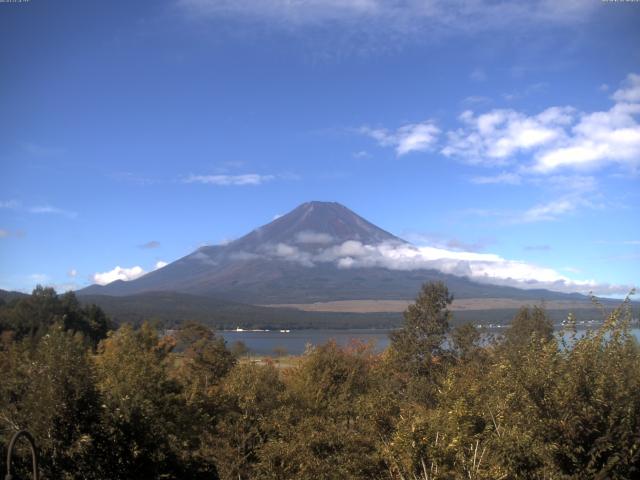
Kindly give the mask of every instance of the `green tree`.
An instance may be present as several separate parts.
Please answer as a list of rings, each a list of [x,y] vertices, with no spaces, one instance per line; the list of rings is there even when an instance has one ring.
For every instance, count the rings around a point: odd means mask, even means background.
[[[141,478],[217,478],[215,465],[197,456],[200,444],[200,413],[186,402],[180,384],[169,376],[169,371],[173,358],[169,355],[175,343],[169,338],[160,338],[157,333],[150,325],[145,323],[138,331],[129,326],[122,327],[102,342],[96,361],[99,382],[98,386],[103,396],[103,427],[112,446],[108,451],[103,452],[110,467],[109,478],[118,479]]]
[[[27,337],[39,337],[45,334],[50,327],[55,324],[60,324],[67,330],[81,332],[86,340],[95,347],[100,340],[106,337],[107,332],[112,328],[112,324],[102,310],[95,305],[82,306],[73,292],[69,292],[58,296],[53,288],[37,286],[30,296],[15,300],[0,308],[0,331],[12,331],[15,338],[19,339]]]
[[[212,457],[216,459],[221,478],[233,480],[250,479],[257,478],[256,465],[259,460],[260,449],[275,433],[273,429],[275,412],[282,406],[282,398],[285,388],[274,365],[241,364],[235,367],[225,379],[222,392],[227,401],[227,408],[216,424],[215,431],[208,442],[213,450]]]
[[[450,312],[448,307],[454,299],[443,282],[433,282],[424,284],[415,302],[404,311],[404,324],[402,328],[390,334],[390,360],[404,377],[403,382],[406,386],[407,394],[424,402],[429,403],[433,401],[437,382],[447,358],[443,345],[449,329]]]
[[[553,324],[543,307],[539,306],[529,307],[526,306],[521,308],[512,321],[510,326],[505,333],[504,340],[507,347],[517,349],[525,347],[532,341],[543,342],[547,342],[553,339]]]
[[[5,444],[10,434],[20,429],[26,429],[35,436],[41,455],[41,466],[44,477],[66,479],[100,478],[94,456],[105,447],[100,434],[100,400],[95,384],[95,378],[84,340],[80,334],[64,330],[61,324],[51,327],[38,341],[27,339],[20,343],[15,343],[0,351],[0,370],[4,372],[0,386],[0,423],[5,433],[0,436],[0,441]]]
[[[482,333],[475,325],[468,323],[455,327],[451,333],[451,340],[455,352],[460,360],[465,361],[470,361],[481,350],[480,345],[482,338]]]
[[[243,341],[236,341],[232,343],[230,350],[233,355],[238,359],[242,357],[243,357],[249,353],[249,349]]]
[[[377,440],[371,419],[367,417],[366,395],[370,388],[372,357],[369,345],[355,345],[345,349],[338,347],[333,341],[308,351],[297,366],[287,371],[285,405],[271,416],[272,436],[260,449],[259,478],[273,479],[288,478],[308,479],[375,478],[383,472],[384,465],[377,452]]]
[[[188,401],[195,401],[209,395],[209,390],[218,386],[221,380],[233,367],[237,361],[236,357],[226,348],[225,340],[221,337],[215,335],[211,328],[195,322],[187,322],[175,334],[177,348],[181,353],[181,363],[177,370],[177,374],[180,381],[184,386]]]

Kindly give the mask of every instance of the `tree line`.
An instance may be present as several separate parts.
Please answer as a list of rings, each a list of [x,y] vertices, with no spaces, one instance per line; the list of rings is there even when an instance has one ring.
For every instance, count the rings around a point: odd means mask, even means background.
[[[391,334],[389,348],[377,354],[371,345],[355,342],[343,348],[332,342],[308,349],[290,368],[281,369],[274,363],[256,364],[231,352],[222,338],[204,325],[188,322],[170,336],[150,324],[114,326],[97,306],[81,306],[72,293],[57,295],[52,289],[37,287],[31,296],[0,304],[0,442],[5,445],[15,430],[28,429],[40,448],[42,479],[389,479],[393,480],[490,479],[626,479],[640,476],[640,346],[630,330],[632,319],[629,301],[607,314],[603,325],[594,331],[577,332],[570,316],[563,335],[556,334],[545,310],[537,306],[520,309],[503,336],[490,337],[470,323],[451,329],[450,295],[445,284],[426,283],[413,304],[404,312],[404,326]],[[16,478],[29,478],[27,460],[18,458]]]

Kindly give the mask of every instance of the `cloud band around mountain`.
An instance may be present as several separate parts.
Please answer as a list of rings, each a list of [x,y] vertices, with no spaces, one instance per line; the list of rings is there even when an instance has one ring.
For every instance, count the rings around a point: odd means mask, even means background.
[[[568,293],[578,292],[585,294],[592,292],[599,295],[627,294],[634,287],[629,285],[613,285],[592,280],[574,280],[551,268],[544,267],[519,260],[510,260],[496,254],[459,251],[427,246],[415,246],[403,243],[383,243],[376,245],[369,245],[351,240],[311,251],[284,243],[265,246],[261,252],[262,256],[295,262],[310,268],[323,263],[333,263],[339,268],[369,268],[376,267],[407,271],[427,269],[434,269],[445,273],[468,278],[477,282],[528,289],[547,289]],[[258,257],[257,253],[246,254],[247,261]]]

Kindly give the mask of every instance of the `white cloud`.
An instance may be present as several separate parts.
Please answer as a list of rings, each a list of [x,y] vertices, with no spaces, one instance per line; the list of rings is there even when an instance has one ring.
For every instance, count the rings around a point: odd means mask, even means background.
[[[273,175],[265,175],[255,174],[232,175],[191,175],[184,179],[184,183],[197,183],[224,186],[236,186],[259,185],[271,181],[276,177]]]
[[[640,74],[630,73],[624,81],[621,88],[612,95],[613,100],[618,103],[640,103]]]
[[[126,281],[133,280],[142,276],[146,273],[140,266],[136,266],[129,268],[124,268],[117,265],[115,268],[109,271],[100,273],[95,273],[92,278],[94,282],[100,285],[105,285],[117,280],[121,280]]]
[[[4,229],[0,229],[0,238],[8,237],[10,234],[10,232],[9,231]]]
[[[168,262],[160,260],[159,260],[155,263],[154,270],[157,270],[166,266],[167,264],[168,266]]]
[[[300,250],[298,247],[289,245],[284,243],[277,243],[279,244],[266,246],[264,250],[267,255],[270,256],[283,259],[289,261],[299,263],[304,266],[311,267],[315,265],[312,260],[312,256],[310,253]]]
[[[468,163],[489,166],[517,164],[518,173],[550,174],[562,169],[595,169],[608,164],[617,164],[634,170],[640,167],[640,125],[637,120],[640,110],[640,75],[631,73],[611,98],[615,103],[609,110],[586,113],[569,106],[548,108],[537,115],[530,115],[510,109],[496,109],[477,115],[471,111],[464,111],[459,117],[463,127],[447,132],[447,140],[441,151],[445,156],[459,158]]]
[[[68,276],[72,278],[74,278],[76,277],[78,273],[76,269],[72,268],[67,273]]]
[[[360,133],[369,136],[377,141],[380,146],[387,147],[394,147],[397,155],[400,156],[413,152],[429,151],[433,147],[437,140],[440,130],[431,120],[419,123],[403,125],[394,132],[383,128],[372,128],[364,126],[359,129]]]
[[[476,281],[494,284],[512,286],[528,289],[535,288],[545,288],[558,291],[604,294],[628,293],[631,287],[626,285],[611,285],[590,280],[574,280],[551,268],[540,266],[519,260],[510,260],[494,253],[481,253],[447,249],[438,247],[393,243],[384,243],[376,245],[369,245],[356,241],[347,241],[341,244],[329,247],[318,253],[312,254],[302,251],[296,247],[282,243],[272,246],[264,252],[268,255],[285,259],[310,267],[320,263],[334,263],[341,269],[379,267],[395,270],[407,270],[434,269],[450,274],[467,277]]]
[[[640,104],[628,104],[620,103],[615,105],[609,111],[586,114],[572,128],[571,134],[567,140],[550,149],[540,152],[535,161],[533,168],[536,172],[547,173],[563,168],[592,169],[611,163],[616,163],[636,167],[640,164],[640,127],[635,118],[640,112]]]
[[[571,122],[573,109],[569,107],[552,107],[535,116],[529,116],[513,110],[503,109],[498,109],[476,116],[473,111],[468,110],[462,113],[459,118],[465,127],[447,133],[448,141],[441,151],[445,156],[461,158],[473,164],[500,165],[511,163],[515,155],[523,152],[527,152],[558,140],[565,135],[563,127]]]

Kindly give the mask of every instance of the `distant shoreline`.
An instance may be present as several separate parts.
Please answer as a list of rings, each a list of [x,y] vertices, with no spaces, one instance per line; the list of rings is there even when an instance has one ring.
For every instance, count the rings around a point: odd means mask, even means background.
[[[414,300],[387,300],[363,299],[361,300],[344,300],[308,303],[267,304],[258,306],[273,308],[289,308],[308,312],[345,313],[402,313]],[[503,298],[468,298],[464,299],[456,299],[449,308],[453,311],[475,311],[513,309],[542,303],[547,310],[563,309],[571,310],[578,309],[590,309],[595,307],[590,301],[558,300],[536,302],[529,300],[523,300]]]

